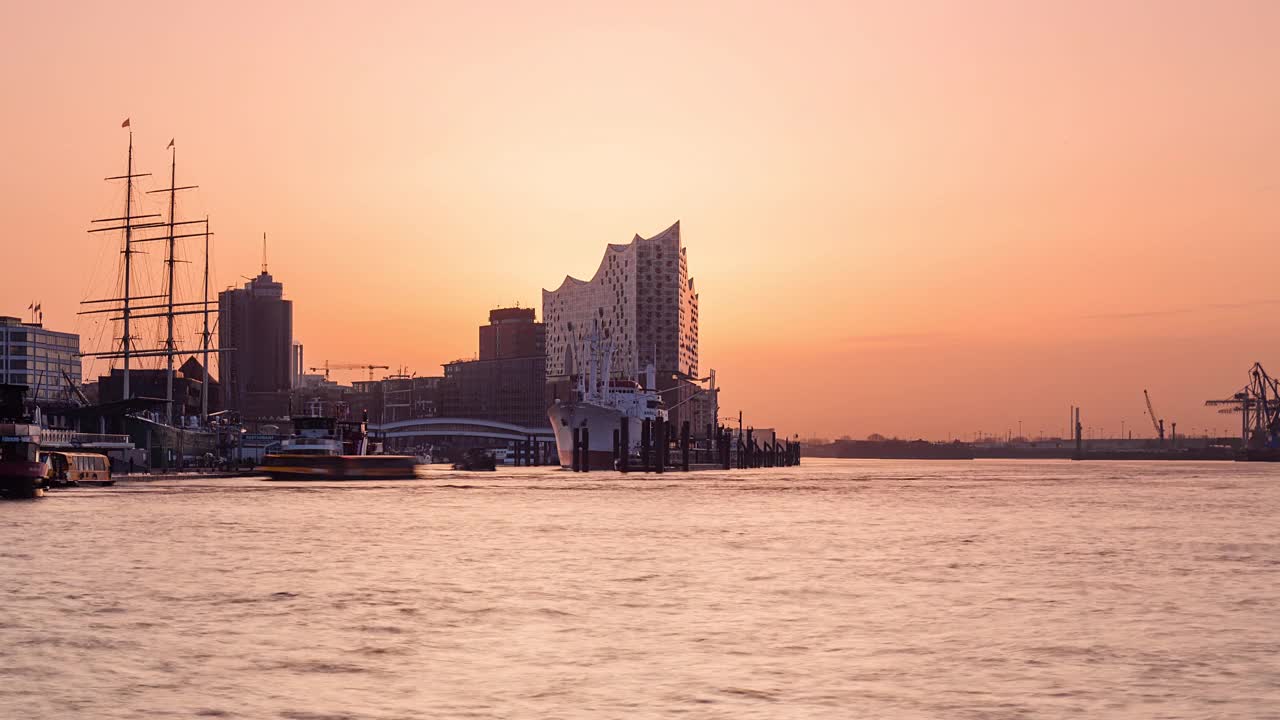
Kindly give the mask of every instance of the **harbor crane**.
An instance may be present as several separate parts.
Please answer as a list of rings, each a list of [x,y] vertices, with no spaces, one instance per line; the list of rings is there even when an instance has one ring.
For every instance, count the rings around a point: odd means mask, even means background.
[[[1272,448],[1280,447],[1280,383],[1269,375],[1261,365],[1255,362],[1249,372],[1249,380],[1245,387],[1227,398],[1207,400],[1205,406],[1219,406],[1219,412],[1225,414],[1238,412],[1242,413],[1241,438],[1245,449]]]
[[[1144,397],[1146,402],[1148,414],[1152,422],[1158,438],[1159,444],[1163,447],[1164,441],[1164,419],[1157,419],[1148,391],[1144,388]]]
[[[389,366],[366,363],[331,363],[327,360],[323,367],[312,367],[308,369],[313,372],[323,371],[325,379],[328,380],[330,375],[330,370],[368,370],[370,382],[374,379],[374,371],[378,369],[389,369]]]

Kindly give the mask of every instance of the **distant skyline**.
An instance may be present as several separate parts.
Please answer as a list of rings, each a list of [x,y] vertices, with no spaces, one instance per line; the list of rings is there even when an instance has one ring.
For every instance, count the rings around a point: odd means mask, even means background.
[[[92,335],[76,303],[106,287],[115,243],[85,233],[91,218],[114,216],[123,192],[101,178],[122,172],[130,117],[140,166],[159,188],[174,137],[180,182],[200,185],[180,206],[190,215],[211,215],[217,292],[260,270],[262,232],[269,233],[269,269],[294,303],[294,336],[306,346],[307,365],[362,360],[437,375],[443,362],[474,355],[477,328],[497,306],[540,307],[541,290],[594,271],[605,245],[653,235],[679,220],[700,297],[700,365],[724,386],[722,413],[801,435],[953,438],[980,430],[1062,433],[1070,404],[1082,406],[1085,425],[1148,433],[1142,390],[1180,433],[1238,429],[1240,420],[1201,405],[1238,389],[1255,359],[1280,374],[1280,341],[1271,318],[1280,300],[1268,280],[1280,260],[1280,48],[1280,2],[1087,2],[1075,3],[969,2],[657,3],[640,6],[593,3],[315,3],[307,5],[26,4],[8,9],[0,40],[10,102],[0,117],[0,215],[5,241],[0,273],[0,315],[22,315],[38,299],[47,327]]]

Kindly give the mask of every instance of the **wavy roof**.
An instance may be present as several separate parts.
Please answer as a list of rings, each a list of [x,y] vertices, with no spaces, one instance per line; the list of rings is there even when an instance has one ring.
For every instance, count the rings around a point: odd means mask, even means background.
[[[628,244],[609,244],[603,257],[595,272],[590,280],[583,280],[567,275],[559,286],[554,290],[543,289],[543,293],[558,292],[569,286],[578,286],[593,283],[603,271],[609,254],[626,251],[637,243],[644,242],[650,242],[665,239],[673,235],[679,240],[680,223],[678,219],[674,224],[661,232],[649,238],[644,238],[637,234]]]

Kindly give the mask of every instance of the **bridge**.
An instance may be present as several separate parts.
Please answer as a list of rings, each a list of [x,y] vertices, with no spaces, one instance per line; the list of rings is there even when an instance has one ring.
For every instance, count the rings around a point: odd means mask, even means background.
[[[368,426],[372,434],[385,438],[389,448],[402,448],[416,445],[431,444],[465,445],[475,447],[507,447],[508,443],[524,442],[532,437],[536,443],[549,443],[553,450],[555,439],[550,423],[536,427],[531,427],[491,420],[463,418],[434,417],[413,419],[378,424],[372,422]]]

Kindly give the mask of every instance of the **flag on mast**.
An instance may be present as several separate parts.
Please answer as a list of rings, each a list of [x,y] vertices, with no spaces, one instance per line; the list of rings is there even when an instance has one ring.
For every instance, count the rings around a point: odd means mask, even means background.
[[[126,127],[130,127],[130,118],[126,118],[122,123],[121,127],[124,128]]]
[[[173,148],[174,148],[174,139],[171,139],[170,143],[166,146],[166,149]]]

